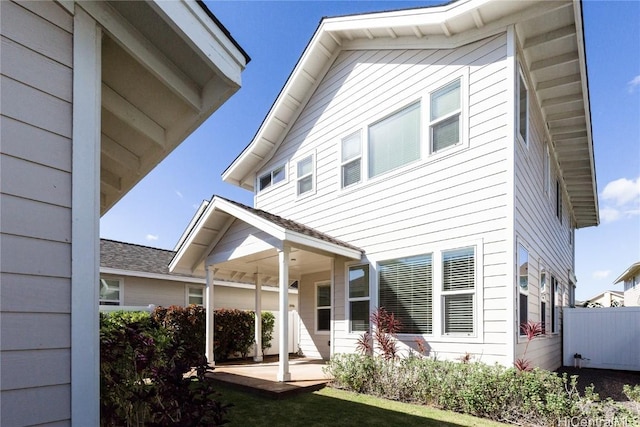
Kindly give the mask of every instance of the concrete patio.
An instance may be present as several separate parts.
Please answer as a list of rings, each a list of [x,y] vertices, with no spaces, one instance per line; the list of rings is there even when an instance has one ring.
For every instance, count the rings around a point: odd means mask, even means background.
[[[209,376],[215,381],[230,387],[277,399],[288,397],[296,394],[318,390],[324,387],[331,380],[324,373],[322,369],[326,362],[319,359],[297,358],[290,359],[289,364],[291,376],[291,381],[283,382],[276,381],[278,369],[278,361],[276,357],[262,362],[233,361],[216,364],[214,371]]]

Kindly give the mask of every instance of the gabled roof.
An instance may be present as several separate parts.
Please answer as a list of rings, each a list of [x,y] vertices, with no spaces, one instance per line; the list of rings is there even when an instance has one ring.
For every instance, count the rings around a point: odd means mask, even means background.
[[[169,265],[169,271],[174,271],[190,273],[201,267],[206,258],[231,226],[235,220],[240,220],[272,236],[282,242],[314,249],[319,251],[344,256],[358,260],[365,251],[350,244],[334,238],[326,234],[291,220],[223,198],[215,195],[209,203],[204,203],[181,238],[174,257]]]
[[[640,274],[640,261],[633,264],[612,283],[615,284],[626,281],[626,280],[630,279],[635,276]]]
[[[455,48],[505,31],[506,26],[514,25],[522,47],[523,59],[528,65],[536,99],[542,110],[568,192],[577,227],[597,225],[599,220],[584,42],[581,3],[569,0],[549,1],[460,0],[440,6],[328,18],[323,19],[253,139],[222,175],[223,181],[254,191],[256,174],[274,154],[340,52],[347,50],[372,49],[420,49]]]

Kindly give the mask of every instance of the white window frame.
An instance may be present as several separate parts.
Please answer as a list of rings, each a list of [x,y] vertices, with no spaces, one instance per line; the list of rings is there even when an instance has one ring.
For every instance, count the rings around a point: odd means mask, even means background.
[[[516,285],[518,288],[518,311],[517,322],[518,336],[521,337],[526,336],[522,330],[521,325],[529,321],[529,312],[530,280],[530,270],[531,257],[528,249],[521,241],[517,245],[517,250],[516,254],[517,258],[516,269],[517,280]],[[526,252],[527,261],[526,288],[523,288],[522,283],[521,264],[523,261],[521,255],[522,251]],[[526,298],[526,315],[525,322],[522,321],[522,297]]]
[[[285,162],[276,166],[265,172],[257,175],[256,182],[256,192],[260,193],[279,186],[287,182],[288,173],[287,172],[287,163]],[[274,177],[276,176],[276,172],[280,171],[281,169],[285,176],[280,180],[274,183]],[[261,187],[261,182],[263,178],[267,177],[268,175],[270,178],[269,184],[264,187]]]
[[[372,291],[371,286],[372,276],[375,272],[371,264],[358,262],[359,263],[349,263],[345,264],[345,279],[346,319],[347,323],[346,328],[348,333],[359,335],[367,331],[370,332],[371,328],[370,319],[367,318],[368,327],[366,331],[352,330],[351,305],[352,302],[358,302],[367,301],[369,305],[369,317],[372,310]],[[369,279],[368,295],[364,297],[350,297],[350,282],[349,275],[351,268],[355,268],[357,267],[367,267],[368,271]]]
[[[380,301],[373,302],[373,298],[378,299],[380,287],[378,281],[378,266],[382,261],[411,257],[424,254],[432,254],[433,276],[433,334],[414,334],[400,333],[404,340],[410,340],[417,337],[422,337],[429,342],[454,343],[482,343],[484,339],[484,312],[482,307],[484,299],[484,266],[482,261],[484,257],[484,244],[483,239],[453,239],[443,244],[423,243],[412,247],[385,252],[384,257],[375,261],[374,287],[375,291],[372,296],[372,310]],[[442,291],[443,275],[443,252],[474,246],[475,266],[475,278],[474,321],[474,335],[460,334],[443,334],[444,326],[444,312]]]
[[[421,333],[400,331],[404,335],[434,336],[435,315],[434,312],[434,307],[437,303],[433,296],[436,294],[433,287],[437,286],[434,280],[434,263],[437,262],[432,252],[426,252],[428,253],[416,254],[406,257],[389,258],[390,259],[377,262],[376,272],[377,286],[377,296],[378,306],[383,306],[381,293],[382,289],[381,280],[380,281],[383,268],[383,264],[398,261],[414,258],[430,256],[431,264],[431,325],[430,323],[431,332]],[[384,307],[390,311],[389,307]],[[402,323],[402,318],[400,318],[400,319]]]
[[[365,163],[364,154],[362,130],[360,129],[354,132],[353,132],[340,140],[340,188],[343,189],[351,188],[363,182],[364,175],[363,171],[364,163]],[[345,185],[344,180],[344,167],[358,160],[360,161],[360,179],[356,182],[352,183],[348,185]],[[356,136],[358,136],[360,148],[360,152],[358,156],[352,157],[346,160],[344,158],[344,142]]]
[[[100,280],[100,284],[101,286],[104,279],[105,281],[118,282],[119,291],[118,292],[119,299],[117,301],[117,304],[113,304],[116,300],[106,300],[99,297],[99,305],[108,306],[122,306],[124,302],[124,289],[123,282],[124,282],[123,278],[102,277],[101,275]],[[100,295],[100,292],[97,293]]]
[[[516,80],[516,127],[515,125],[517,139],[527,148],[529,147],[530,131],[530,110],[529,101],[530,101],[528,81],[519,61],[518,63],[518,74]],[[526,109],[525,125],[526,127],[524,136],[522,135],[520,119],[521,113],[521,100],[520,96],[521,82],[524,86],[526,99],[524,104]]]
[[[202,304],[194,304],[200,306],[204,306],[205,298],[205,287],[200,285],[186,284],[185,287],[185,306],[189,306],[190,304],[191,291],[192,289],[196,289],[200,291],[201,292],[202,300]]]
[[[562,217],[563,215],[563,201],[562,188],[559,176],[556,180],[556,215],[561,225],[563,221]]]
[[[478,279],[477,273],[478,271],[477,265],[478,261],[477,251],[477,247],[473,245],[450,249],[445,249],[440,252],[440,265],[443,270],[440,281],[441,295],[440,302],[442,314],[441,315],[441,334],[444,336],[451,336],[474,337],[478,335],[478,320],[477,316],[478,310],[477,305],[478,297],[477,299]],[[452,252],[464,249],[472,249],[473,253],[474,268],[473,271],[473,288],[469,289],[449,291],[444,291],[444,255],[448,252]],[[446,323],[445,319],[446,315],[446,305],[445,300],[447,296],[464,295],[468,295],[472,294],[472,328],[473,328],[472,332],[446,332]]]
[[[464,138],[464,126],[463,119],[465,108],[465,97],[464,84],[466,80],[462,76],[458,76],[447,83],[439,86],[438,88],[431,90],[427,96],[428,110],[427,120],[426,121],[428,129],[428,142],[428,151],[430,155],[434,155],[443,153],[453,149],[463,144]],[[442,116],[432,119],[431,116],[431,110],[433,97],[435,93],[445,88],[454,84],[456,81],[459,84],[460,104],[459,108]],[[458,115],[458,122],[459,142],[436,151],[433,146],[434,141],[433,134],[433,127],[448,120]]]
[[[330,280],[325,281],[321,281],[314,284],[314,324],[314,331],[316,335],[329,335],[331,331],[331,322],[333,314],[333,307],[331,299],[332,291],[332,284]],[[330,302],[328,306],[318,306],[318,289],[324,286],[328,286],[329,288]],[[319,310],[326,310],[329,309],[329,329],[325,330],[320,330],[318,327],[318,316]]]
[[[551,313],[552,318],[551,320],[552,328],[551,333],[555,335],[560,334],[560,308],[562,305],[562,285],[556,277],[556,275],[551,275],[551,283],[550,292],[552,293],[551,308],[552,312]]]
[[[316,156],[314,152],[301,158],[295,162],[296,166],[296,193],[297,197],[306,197],[315,194],[316,188]],[[311,172],[303,175],[299,175],[299,168],[301,163],[310,159],[311,167]],[[311,176],[311,189],[306,191],[302,193],[300,191],[300,185],[301,181]]]
[[[366,129],[366,139],[365,143],[366,157],[366,164],[364,170],[367,181],[373,181],[379,179],[384,176],[391,174],[395,171],[401,170],[408,166],[421,161],[423,156],[422,118],[422,102],[420,98],[403,105],[399,108],[394,109],[392,112],[387,114],[382,117],[367,124]],[[371,143],[371,128],[384,122],[412,108],[418,108],[418,123],[420,127],[418,138],[418,158],[379,173],[373,176],[370,176],[371,159],[370,141]]]

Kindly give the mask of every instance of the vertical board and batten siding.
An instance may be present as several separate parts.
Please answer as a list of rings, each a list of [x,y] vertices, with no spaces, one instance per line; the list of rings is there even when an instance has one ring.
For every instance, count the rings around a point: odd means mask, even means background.
[[[306,357],[328,359],[330,358],[330,348],[331,334],[316,334],[316,302],[315,283],[322,281],[327,281],[331,279],[331,271],[302,275],[299,285],[299,302],[300,306],[299,313],[300,321],[299,338],[299,345],[302,352]]]
[[[16,3],[2,0],[0,4],[0,95],[3,101],[0,112],[0,252],[1,313],[0,422],[2,426],[45,424],[70,425],[71,267],[71,168],[73,19],[62,7],[53,2],[34,2]]]
[[[545,123],[530,82],[529,85],[528,147],[518,140],[515,141],[515,229],[516,245],[520,243],[529,251],[529,273],[528,320],[541,321],[543,315],[549,331],[552,313],[550,291],[550,275],[554,276],[562,286],[562,305],[568,305],[569,271],[573,271],[574,259],[574,246],[569,241],[570,224],[572,220],[566,194],[563,194],[562,221],[556,216],[556,192],[555,179],[562,176],[558,164],[554,159],[553,148],[550,143],[551,181],[550,190],[547,194],[544,185]],[[561,364],[561,333],[549,333],[542,337],[533,340],[529,345],[526,356],[534,365],[555,371]],[[519,338],[516,348],[516,357],[522,357],[526,344],[525,338]],[[547,272],[547,285],[545,291],[541,293],[540,286],[540,276],[543,269]],[[546,314],[541,313],[541,297],[546,301]],[[517,326],[519,305],[517,303],[515,323]],[[514,283],[517,295],[516,277]],[[518,330],[511,332],[518,334]]]
[[[579,361],[583,368],[589,368],[610,369],[632,371],[640,371],[640,339],[640,307],[618,307],[614,308],[564,308],[564,324],[563,343],[564,349],[563,366],[574,366],[574,354],[579,354],[583,359]]]
[[[454,49],[432,50],[366,50],[341,52],[276,152],[263,171],[287,163],[286,183],[258,193],[255,198],[256,207],[300,222],[364,249],[374,272],[375,262],[402,256],[416,255],[461,242],[482,242],[480,263],[483,276],[476,283],[485,290],[482,301],[478,302],[482,324],[483,336],[471,343],[463,341],[449,342],[446,337],[438,337],[438,343],[425,337],[440,356],[453,358],[468,352],[482,354],[483,362],[504,361],[506,354],[507,330],[505,286],[510,285],[505,257],[509,225],[507,219],[507,150],[512,149],[505,121],[513,118],[508,108],[506,34],[501,34]],[[421,159],[344,190],[340,188],[340,149],[341,139],[360,129],[365,146],[367,126],[421,99],[423,109],[427,108],[428,93],[462,75],[468,101],[463,113],[465,124],[463,146],[430,157],[427,142],[428,125],[422,122]],[[334,315],[335,352],[354,351],[357,334],[348,334],[345,319],[344,263],[336,261]],[[310,154],[315,154],[315,193],[306,197],[296,198],[296,162]],[[372,306],[377,298],[372,294]]]

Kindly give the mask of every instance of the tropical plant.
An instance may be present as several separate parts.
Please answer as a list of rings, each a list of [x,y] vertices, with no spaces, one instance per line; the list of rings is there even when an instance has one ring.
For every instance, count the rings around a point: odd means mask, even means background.
[[[520,328],[524,335],[526,336],[527,340],[523,354],[522,358],[516,359],[514,365],[518,371],[531,371],[533,368],[531,363],[527,358],[526,360],[526,355],[530,342],[536,337],[543,334],[543,330],[541,322],[529,321],[520,325]]]
[[[261,322],[262,328],[261,327],[262,332],[261,347],[263,358],[265,355],[265,351],[271,347],[273,336],[275,321],[275,317],[273,313],[268,311],[264,311],[266,312],[262,312]]]

